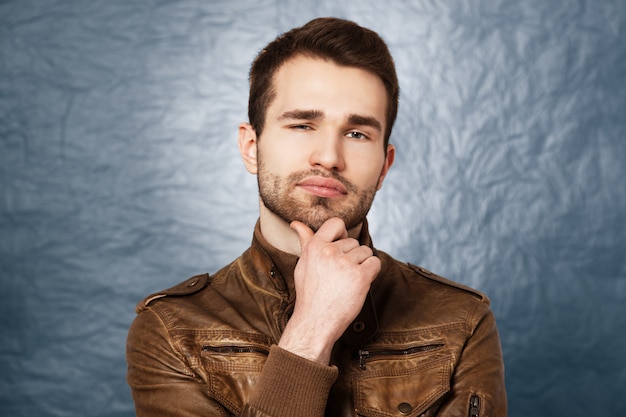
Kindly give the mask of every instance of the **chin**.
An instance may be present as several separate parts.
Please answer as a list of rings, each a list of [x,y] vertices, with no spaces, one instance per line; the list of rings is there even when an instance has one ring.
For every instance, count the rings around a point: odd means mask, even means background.
[[[363,219],[356,221],[353,219],[347,219],[343,216],[334,213],[321,216],[298,216],[301,218],[295,218],[293,219],[301,222],[308,226],[312,231],[317,232],[326,221],[331,218],[336,217],[340,218],[346,226],[346,230],[349,231],[355,229],[363,223]]]
[[[308,226],[309,228],[315,232],[317,232],[326,221],[327,220],[333,216],[329,217],[326,217],[322,219],[318,218],[317,219],[303,218],[297,218],[293,219],[301,222]]]

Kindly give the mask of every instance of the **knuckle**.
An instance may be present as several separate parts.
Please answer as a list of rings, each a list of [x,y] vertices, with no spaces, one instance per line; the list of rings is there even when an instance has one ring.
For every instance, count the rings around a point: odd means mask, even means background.
[[[360,246],[360,244],[358,240],[354,238],[349,238],[346,240],[348,240],[350,244],[356,246],[356,247]]]
[[[332,257],[335,253],[336,251],[333,245],[324,245],[321,249],[321,255],[324,257]]]

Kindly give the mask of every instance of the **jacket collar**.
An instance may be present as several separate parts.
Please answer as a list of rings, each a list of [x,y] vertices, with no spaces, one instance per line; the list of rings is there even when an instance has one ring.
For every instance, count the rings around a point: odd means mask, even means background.
[[[265,266],[272,282],[280,292],[286,292],[288,303],[292,305],[295,303],[295,293],[294,270],[299,258],[295,255],[284,252],[269,244],[262,234],[258,219],[254,229],[252,247],[261,253],[266,260]],[[377,316],[371,292],[367,296],[362,310],[358,316],[348,328],[342,337],[343,341],[350,345],[360,345],[375,334],[378,328]],[[373,246],[366,218],[362,226],[359,238],[361,245],[370,246],[376,255],[376,250]]]

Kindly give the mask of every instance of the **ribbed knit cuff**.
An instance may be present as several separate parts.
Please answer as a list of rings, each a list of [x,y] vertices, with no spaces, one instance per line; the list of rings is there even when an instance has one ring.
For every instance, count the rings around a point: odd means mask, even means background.
[[[249,399],[250,406],[268,415],[276,417],[315,417],[323,416],[327,401],[329,392],[338,375],[337,367],[319,364],[301,357],[276,346],[272,346],[260,378]]]

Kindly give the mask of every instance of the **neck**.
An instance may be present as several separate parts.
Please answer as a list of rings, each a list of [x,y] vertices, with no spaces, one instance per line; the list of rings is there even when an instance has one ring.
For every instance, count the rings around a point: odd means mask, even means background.
[[[301,247],[299,238],[296,232],[291,228],[289,224],[277,215],[266,208],[262,201],[260,201],[260,227],[262,235],[269,244],[282,251],[293,255],[300,256],[301,252]],[[362,223],[355,228],[348,230],[349,237],[358,239],[362,228]]]

